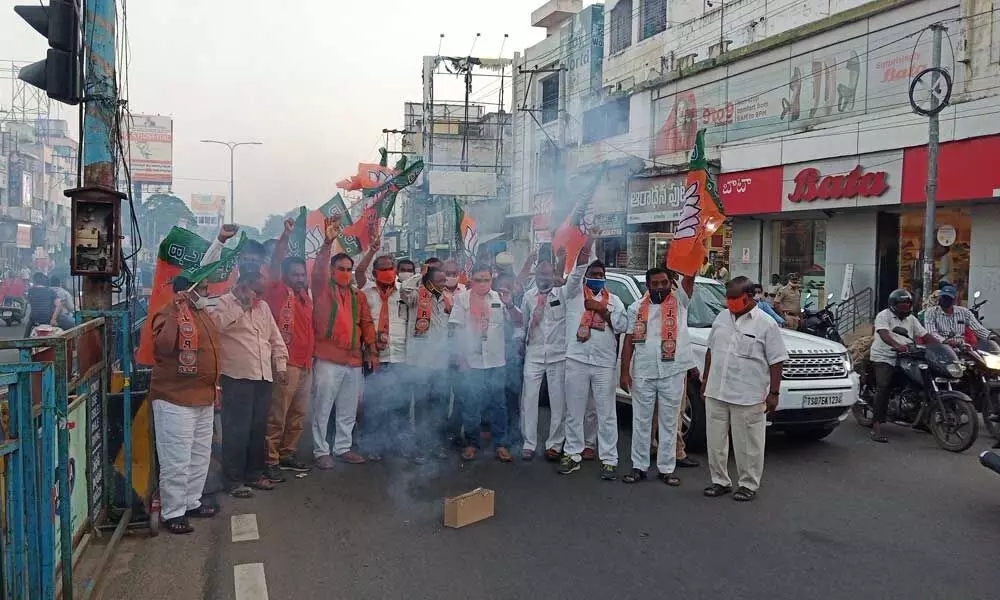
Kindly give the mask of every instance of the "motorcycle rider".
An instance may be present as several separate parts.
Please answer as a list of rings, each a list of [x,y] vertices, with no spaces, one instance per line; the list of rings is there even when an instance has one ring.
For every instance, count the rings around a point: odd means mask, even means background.
[[[888,296],[888,307],[877,315],[874,322],[875,335],[870,352],[870,361],[874,371],[876,388],[873,409],[874,415],[871,438],[874,442],[887,443],[888,439],[882,432],[881,426],[885,423],[895,369],[898,362],[898,353],[909,351],[912,345],[918,338],[923,337],[930,342],[937,342],[936,337],[930,334],[912,313],[913,297],[907,289],[897,289]],[[908,339],[892,332],[896,328],[901,328],[907,331]]]
[[[981,342],[997,336],[979,322],[969,309],[957,304],[957,290],[955,286],[948,284],[941,287],[938,297],[937,305],[929,307],[924,313],[924,325],[930,333],[952,345],[959,345],[966,341],[972,341],[972,335]]]

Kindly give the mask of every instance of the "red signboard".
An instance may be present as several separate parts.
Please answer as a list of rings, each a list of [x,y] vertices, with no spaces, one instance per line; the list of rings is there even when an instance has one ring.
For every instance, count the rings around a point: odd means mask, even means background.
[[[823,176],[817,168],[806,168],[799,171],[794,177],[795,189],[788,197],[791,202],[811,202],[817,200],[825,200],[846,199],[860,197],[869,198],[882,196],[889,190],[888,175],[885,171],[865,172],[862,166],[858,165],[848,173],[843,174]]]
[[[997,198],[1000,194],[1000,171],[997,167],[997,158],[1000,154],[1000,135],[995,135],[944,143],[940,145],[938,164],[938,179],[937,202],[953,202]],[[903,167],[902,204],[924,204],[926,200],[925,188],[927,179],[928,157],[927,146],[905,148]]]
[[[720,175],[718,180],[720,196],[727,216],[764,214],[782,212],[783,166],[775,166],[747,171],[725,173]]]

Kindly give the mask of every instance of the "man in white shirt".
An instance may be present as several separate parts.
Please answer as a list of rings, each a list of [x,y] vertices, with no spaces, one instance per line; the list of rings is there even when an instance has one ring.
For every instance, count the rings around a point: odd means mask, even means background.
[[[728,309],[720,312],[714,321],[709,338],[702,387],[705,399],[707,443],[712,484],[703,491],[706,497],[718,497],[732,492],[732,482],[727,470],[731,432],[738,475],[738,488],[732,497],[738,501],[752,501],[757,494],[763,470],[766,426],[766,412],[773,412],[778,406],[783,364],[788,357],[777,323],[757,307],[753,299],[753,284],[747,277],[736,277],[727,284],[726,297]]]
[[[414,415],[416,434],[416,457],[422,457],[431,452],[439,461],[449,458],[444,446],[448,437],[448,417],[451,400],[451,382],[449,373],[450,345],[448,323],[452,307],[451,300],[444,296],[445,276],[439,265],[427,267],[422,275],[413,277],[419,282],[419,287],[412,287],[409,280],[400,290],[412,316],[407,327],[406,361],[411,375],[410,382],[414,397]]]
[[[550,461],[558,460],[565,440],[564,423],[566,409],[565,378],[567,339],[565,286],[555,287],[555,276],[553,264],[547,261],[539,261],[535,269],[535,287],[525,292],[520,311],[524,316],[525,354],[524,358],[522,404],[522,432],[524,439],[522,454],[523,460],[532,460],[537,446],[538,430],[538,410],[539,396],[542,380],[546,379],[551,416],[545,456]]]
[[[509,295],[502,299],[500,294],[492,289],[492,271],[490,265],[479,265],[473,268],[470,288],[455,295],[449,323],[454,329],[454,337],[460,371],[464,377],[461,385],[462,407],[462,419],[464,438],[463,460],[473,460],[476,456],[483,421],[489,422],[497,459],[503,462],[513,461],[507,445],[507,408],[504,390],[505,382],[506,349],[504,335],[504,323],[509,310],[513,309],[513,302]]]
[[[598,455],[602,464],[601,477],[606,480],[615,480],[618,462],[617,445],[616,383],[615,370],[617,360],[618,336],[628,328],[626,310],[620,299],[605,288],[605,267],[599,260],[586,265],[593,243],[592,238],[587,246],[581,250],[575,267],[565,286],[567,340],[566,383],[565,388],[567,407],[565,422],[565,446],[559,469],[560,474],[571,474],[579,469],[585,447],[584,420],[589,397],[593,394],[597,409],[598,427]]]
[[[409,307],[401,298],[394,261],[391,257],[383,255],[375,259],[373,267],[374,282],[367,282],[367,276],[357,272],[354,277],[365,284],[362,290],[368,300],[376,331],[376,348],[379,354],[379,368],[366,376],[360,444],[370,461],[379,462],[384,454],[391,451],[412,457],[419,463],[423,462],[422,455],[416,454],[410,421],[410,389],[405,362],[409,316]]]
[[[675,475],[677,428],[681,404],[684,396],[687,371],[695,365],[687,327],[687,312],[694,289],[694,278],[686,276],[675,290],[668,270],[661,268],[652,268],[646,272],[647,293],[628,308],[628,327],[623,347],[620,378],[622,389],[631,391],[633,417],[631,458],[633,471],[622,479],[627,484],[645,480],[650,461],[651,431],[654,407],[658,407],[658,438],[664,443],[657,453],[658,479],[669,486],[678,486],[681,480]]]

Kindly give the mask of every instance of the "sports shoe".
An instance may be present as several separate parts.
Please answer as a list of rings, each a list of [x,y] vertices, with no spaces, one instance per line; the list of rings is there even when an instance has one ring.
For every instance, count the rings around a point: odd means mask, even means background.
[[[602,463],[600,476],[602,480],[613,481],[617,479],[617,465],[611,465],[606,463]]]
[[[264,477],[274,483],[283,483],[287,481],[287,480],[279,469],[276,465],[270,465],[266,467]]]
[[[565,455],[561,459],[558,472],[563,475],[568,475],[581,469],[581,463],[574,460],[571,456]]]
[[[303,472],[307,472],[311,471],[312,467],[306,463],[297,460],[293,457],[288,457],[280,459],[278,466],[279,469],[284,471]]]

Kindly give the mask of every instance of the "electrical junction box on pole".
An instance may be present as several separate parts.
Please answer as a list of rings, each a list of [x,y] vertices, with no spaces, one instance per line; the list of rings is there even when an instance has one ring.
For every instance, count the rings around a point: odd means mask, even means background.
[[[45,59],[21,68],[18,78],[35,87],[45,90],[50,99],[72,105],[80,104],[83,96],[81,8],[79,0],[50,0],[50,4],[18,5],[14,7],[15,12],[47,39],[49,48]]]
[[[127,195],[112,189],[99,186],[68,189],[63,193],[71,199],[71,274],[75,276],[108,277],[116,276],[120,273],[121,235],[119,230],[121,203]]]

